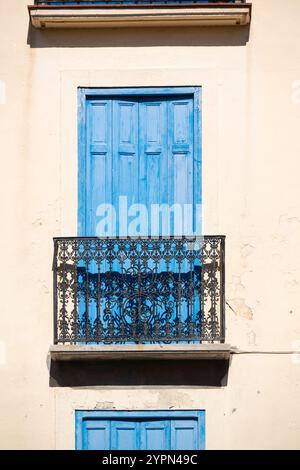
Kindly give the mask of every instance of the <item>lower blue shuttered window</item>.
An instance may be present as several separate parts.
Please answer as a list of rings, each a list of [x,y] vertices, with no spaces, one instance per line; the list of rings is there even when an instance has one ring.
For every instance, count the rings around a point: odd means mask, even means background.
[[[81,450],[200,450],[205,448],[205,411],[115,411],[111,412],[105,411],[76,411],[76,449]]]

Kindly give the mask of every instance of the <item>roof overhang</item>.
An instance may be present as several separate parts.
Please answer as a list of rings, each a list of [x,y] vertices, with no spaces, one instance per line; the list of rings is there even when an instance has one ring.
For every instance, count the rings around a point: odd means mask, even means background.
[[[183,5],[128,6],[108,6],[104,5],[94,6],[49,6],[37,5],[28,7],[32,25],[37,28],[96,28],[135,27],[200,26],[243,26],[249,24],[251,19],[251,4],[214,4],[192,5],[181,4]]]

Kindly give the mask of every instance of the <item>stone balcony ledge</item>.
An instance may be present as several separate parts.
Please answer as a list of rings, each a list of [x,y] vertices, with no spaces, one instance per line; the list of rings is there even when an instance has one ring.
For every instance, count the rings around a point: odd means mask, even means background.
[[[136,27],[201,26],[243,26],[249,24],[251,19],[251,4],[238,3],[236,4],[201,4],[188,5],[184,4],[178,5],[117,6],[100,5],[82,6],[74,6],[58,5],[54,6],[40,5],[28,6],[32,26],[36,28],[95,28]]]
[[[235,352],[235,348],[227,344],[119,344],[109,345],[84,344],[80,345],[55,345],[51,346],[49,352],[52,361],[60,361],[105,360],[109,361],[114,360],[201,360],[229,360],[231,354]]]

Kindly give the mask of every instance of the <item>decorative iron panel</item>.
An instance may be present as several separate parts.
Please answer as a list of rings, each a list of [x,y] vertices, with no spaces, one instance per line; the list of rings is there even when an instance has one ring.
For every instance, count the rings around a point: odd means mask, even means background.
[[[167,343],[176,342],[225,342],[224,309],[224,262],[225,236],[206,236],[199,238],[60,238],[54,238],[54,343],[132,343],[159,342]]]

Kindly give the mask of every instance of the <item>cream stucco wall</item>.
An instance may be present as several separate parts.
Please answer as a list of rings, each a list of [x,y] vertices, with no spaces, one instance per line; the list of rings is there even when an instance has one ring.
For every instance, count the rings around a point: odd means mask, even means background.
[[[0,369],[1,391],[0,414],[0,448],[74,448],[74,408],[155,409],[207,409],[207,448],[300,448],[300,359],[293,351],[300,350],[300,187],[299,183],[300,163],[300,4],[298,0],[253,0],[253,14],[249,37],[247,28],[196,28],[131,30],[41,31],[29,28],[26,0],[0,0],[0,108],[1,188],[1,262]],[[227,236],[226,258],[227,342],[250,353],[232,357],[227,386],[211,389],[196,387],[127,387],[78,389],[49,387],[47,352],[52,340],[52,236],[76,234],[77,165],[76,130],[77,109],[76,86],[156,86],[160,85],[198,85],[203,87],[203,184],[205,233],[223,234]]]

